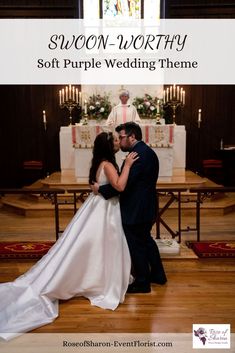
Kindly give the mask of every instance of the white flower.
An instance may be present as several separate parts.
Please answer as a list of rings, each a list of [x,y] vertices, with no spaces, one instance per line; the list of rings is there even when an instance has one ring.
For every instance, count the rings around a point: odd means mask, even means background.
[[[105,110],[102,106],[99,111],[101,112],[101,113],[105,111]]]
[[[141,104],[139,104],[138,107],[138,109],[143,109],[143,105]]]
[[[154,106],[150,106],[150,110],[153,111],[156,109]]]
[[[97,100],[95,104],[97,105],[95,106],[97,106],[101,105],[100,104],[99,100],[98,102]]]
[[[94,110],[95,108],[95,107],[91,105],[90,107],[89,105],[89,110]]]
[[[144,104],[149,107],[150,106],[150,102],[146,101]]]

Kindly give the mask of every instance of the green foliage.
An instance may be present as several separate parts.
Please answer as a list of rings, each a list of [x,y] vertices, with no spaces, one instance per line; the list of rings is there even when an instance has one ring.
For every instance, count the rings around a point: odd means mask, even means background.
[[[162,116],[164,112],[163,111],[163,103],[162,99],[155,97],[154,98],[148,94],[145,94],[144,97],[137,97],[133,100],[133,104],[136,108],[141,118],[156,118],[156,115],[159,114]]]
[[[110,100],[108,95],[106,94],[102,96],[98,94],[97,95],[93,94],[93,95],[89,97],[87,104],[87,113],[89,117],[89,118],[98,120],[105,119],[107,118],[112,108]]]

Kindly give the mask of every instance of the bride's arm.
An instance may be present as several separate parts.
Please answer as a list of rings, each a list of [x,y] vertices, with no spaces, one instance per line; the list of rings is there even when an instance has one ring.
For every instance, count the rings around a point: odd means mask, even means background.
[[[139,157],[138,157],[136,152],[131,152],[126,158],[125,163],[120,176],[118,175],[117,171],[113,165],[113,164],[109,162],[105,163],[104,167],[104,171],[106,176],[107,177],[109,182],[112,186],[114,188],[118,191],[121,192],[125,189],[127,182],[129,174],[130,169],[132,165]]]

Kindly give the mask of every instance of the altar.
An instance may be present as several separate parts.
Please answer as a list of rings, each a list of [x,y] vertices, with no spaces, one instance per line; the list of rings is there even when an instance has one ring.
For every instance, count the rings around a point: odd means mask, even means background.
[[[103,131],[110,131],[110,128],[101,123],[100,125],[96,124],[92,124],[86,125],[78,124],[70,126],[61,127],[60,134],[60,152],[61,174],[63,176],[71,175],[75,176],[78,183],[87,183],[92,153],[93,143],[96,135]],[[149,123],[147,124],[140,124],[143,136],[143,141],[147,143],[155,152],[158,156],[159,160],[159,179],[169,181],[174,174],[181,174],[185,172],[186,154],[186,132],[184,126],[174,125],[159,125]],[[121,166],[126,153],[119,151],[116,155],[118,165]]]

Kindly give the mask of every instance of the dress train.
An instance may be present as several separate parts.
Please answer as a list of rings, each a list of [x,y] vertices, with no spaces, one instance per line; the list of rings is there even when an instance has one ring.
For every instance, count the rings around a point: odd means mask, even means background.
[[[117,197],[111,199],[107,201],[102,196],[91,194],[80,208],[65,230],[63,234],[45,256],[40,260],[28,271],[13,282],[0,284],[0,337],[8,339],[51,322],[58,316],[58,299],[65,300],[77,296],[82,296],[88,298],[92,304],[101,308],[115,310],[119,304],[124,301],[125,294],[129,283],[131,263],[128,247],[121,224],[121,219],[119,201]],[[107,182],[102,168],[100,182]]]

